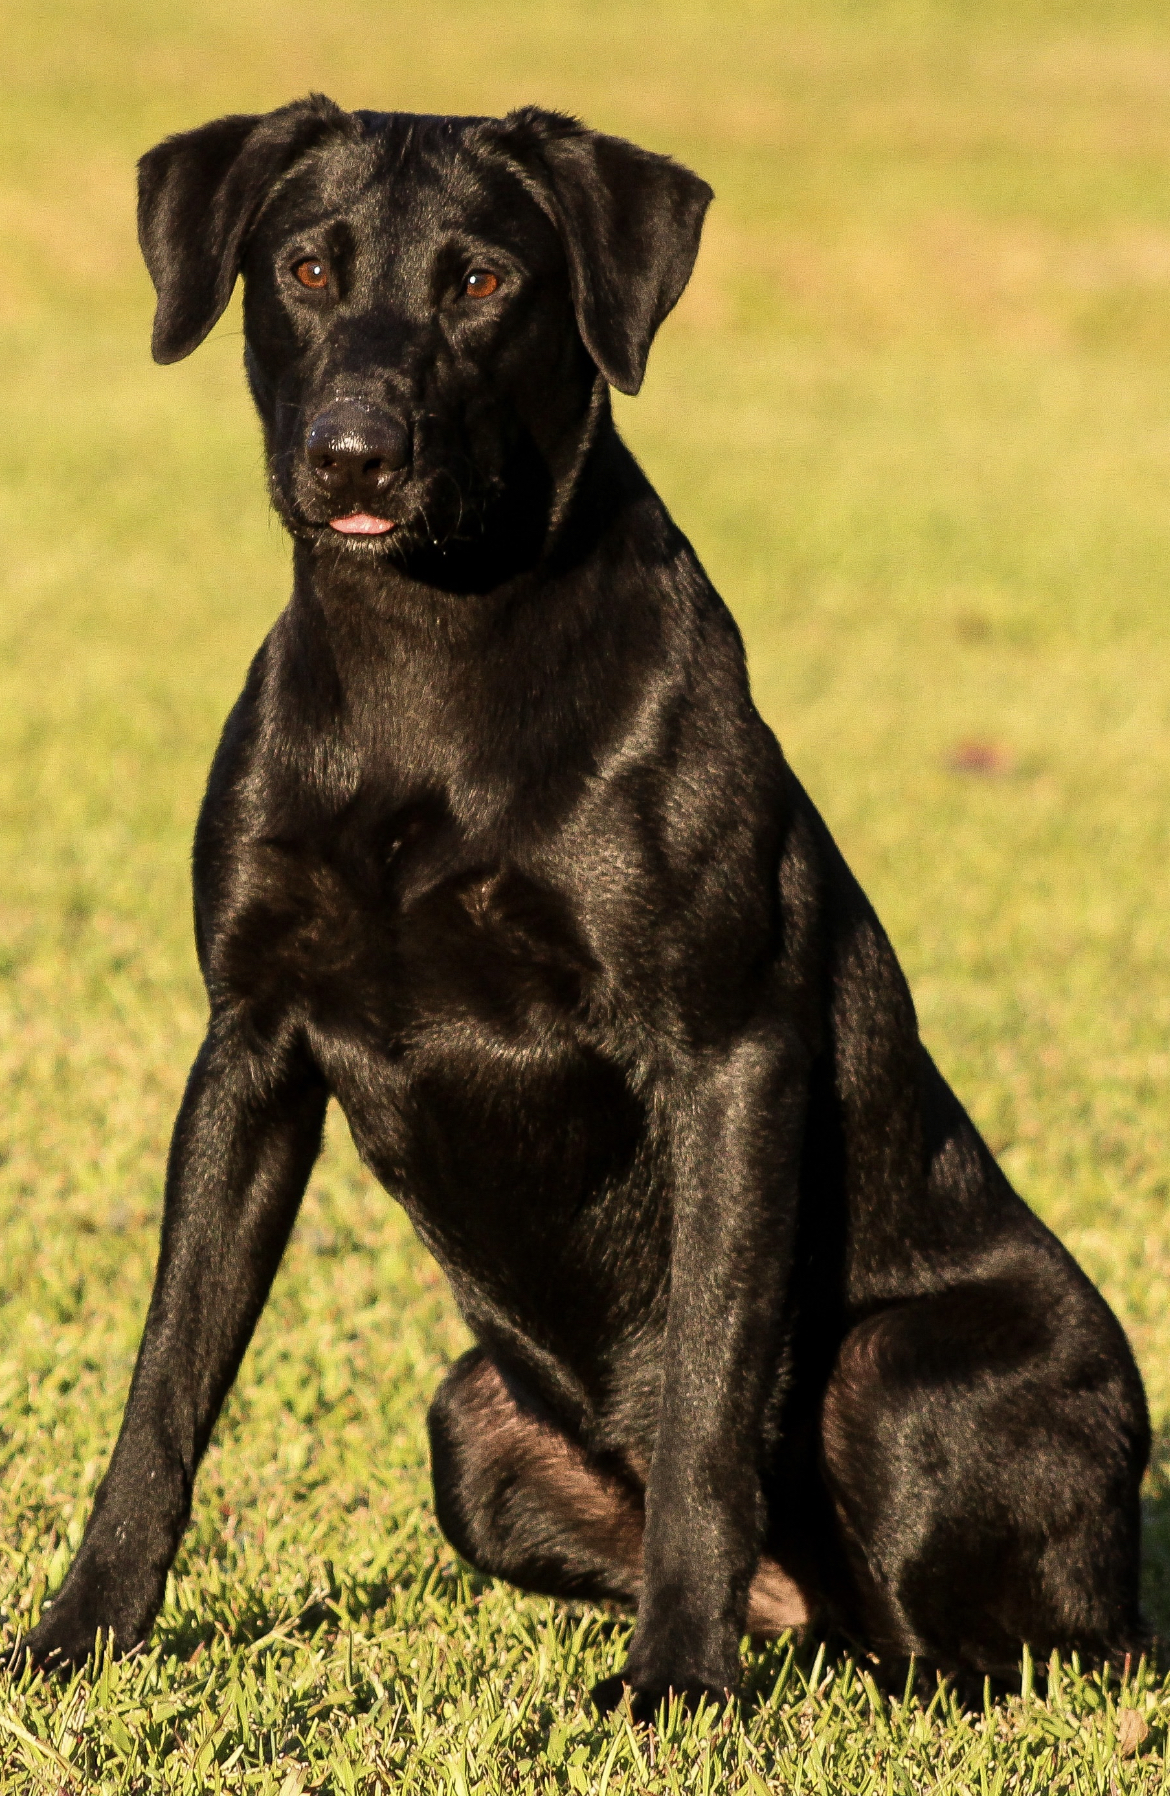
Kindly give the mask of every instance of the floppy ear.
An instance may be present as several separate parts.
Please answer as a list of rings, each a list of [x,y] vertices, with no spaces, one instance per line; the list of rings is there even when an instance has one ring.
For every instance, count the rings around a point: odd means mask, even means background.
[[[576,120],[534,107],[511,113],[497,129],[497,139],[519,165],[526,186],[558,228],[565,247],[578,328],[590,356],[609,383],[627,395],[639,392],[653,335],[682,294],[697,256],[703,219],[714,193],[707,183],[668,157],[648,152],[623,139],[587,130]]]
[[[226,307],[234,286],[246,236],[269,185],[303,150],[347,117],[331,100],[317,94],[264,115],[231,115],[166,139],[141,158],[138,167],[138,232],[142,252],[158,296],[152,343],[153,359],[164,364],[184,358],[205,338]]]

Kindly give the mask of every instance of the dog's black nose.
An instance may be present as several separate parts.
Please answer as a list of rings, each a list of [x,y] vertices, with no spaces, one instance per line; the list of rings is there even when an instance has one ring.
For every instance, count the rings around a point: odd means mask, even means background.
[[[344,399],[331,404],[316,417],[307,436],[307,456],[316,481],[327,494],[364,503],[375,499],[390,485],[396,473],[409,464],[410,440],[406,425],[390,413],[363,401]]]

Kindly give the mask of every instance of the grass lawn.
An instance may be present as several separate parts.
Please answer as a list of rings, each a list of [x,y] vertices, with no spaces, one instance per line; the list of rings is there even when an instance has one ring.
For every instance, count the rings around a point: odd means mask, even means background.
[[[189,925],[188,846],[209,755],[251,653],[287,595],[288,550],[263,498],[258,440],[241,376],[238,306],[191,362],[164,371],[148,360],[151,297],[133,236],[133,158],[167,131],[321,87],[343,103],[492,113],[529,100],[560,106],[692,162],[718,190],[694,285],[661,335],[643,397],[619,404],[623,426],[743,624],[759,701],[885,920],[912,980],[927,1041],[1024,1194],[1070,1244],[1126,1323],[1147,1380],[1160,1446],[1148,1498],[1147,1605],[1170,1634],[1170,1104],[1170,660],[1170,17],[1163,4],[1078,0],[725,0],[720,6],[647,0],[397,0],[44,0],[8,13],[0,149],[0,345],[7,401],[0,503],[5,548],[0,679],[0,1062],[6,1089],[0,1146],[0,1603],[9,1644],[62,1578],[116,1430],[150,1286],[168,1129],[205,1016]],[[336,1116],[291,1248],[202,1472],[193,1519],[149,1653],[62,1688],[0,1680],[0,1791],[542,1791],[1119,1793],[1165,1790],[1170,1683],[1148,1666],[1120,1685],[1062,1667],[1048,1689],[975,1714],[879,1700],[866,1669],[786,1641],[747,1659],[748,1717],[675,1716],[655,1735],[592,1716],[584,1691],[620,1661],[627,1625],[479,1581],[456,1562],[431,1517],[422,1423],[428,1394],[464,1338],[440,1277],[390,1198],[371,1186]]]

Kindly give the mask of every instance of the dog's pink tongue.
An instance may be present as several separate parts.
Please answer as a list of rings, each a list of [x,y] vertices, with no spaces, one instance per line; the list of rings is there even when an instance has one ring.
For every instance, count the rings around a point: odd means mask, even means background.
[[[393,521],[360,512],[331,520],[331,528],[344,534],[371,536],[385,534],[394,528]]]

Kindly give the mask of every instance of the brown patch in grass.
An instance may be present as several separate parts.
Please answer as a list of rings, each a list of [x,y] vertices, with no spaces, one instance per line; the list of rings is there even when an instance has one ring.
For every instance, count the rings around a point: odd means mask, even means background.
[[[1014,771],[1016,763],[1011,752],[999,744],[983,739],[969,739],[956,745],[947,758],[947,767],[954,772],[989,777],[1006,775]]]

